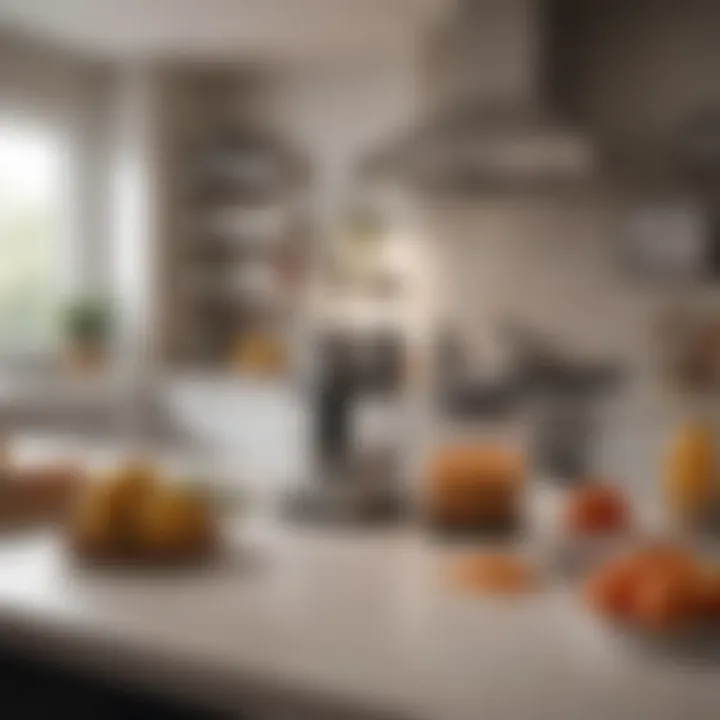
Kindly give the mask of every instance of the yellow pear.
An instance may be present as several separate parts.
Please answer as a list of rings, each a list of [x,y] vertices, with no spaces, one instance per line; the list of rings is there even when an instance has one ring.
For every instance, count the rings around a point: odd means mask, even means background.
[[[107,483],[98,483],[87,488],[79,500],[72,522],[72,533],[75,544],[81,552],[91,554],[107,554],[121,550],[125,542],[125,521],[122,503],[116,487]]]
[[[117,502],[122,505],[122,512],[129,514],[136,512],[138,507],[143,503],[144,499],[157,482],[156,470],[146,461],[140,459],[129,461],[111,474],[108,481],[117,494]]]
[[[677,430],[668,450],[665,471],[665,489],[666,499],[671,515],[685,523],[693,523],[701,520],[708,511],[716,495],[718,464],[712,435],[709,428],[700,423],[688,423]]]
[[[148,496],[140,512],[137,528],[139,546],[149,554],[162,556],[173,555],[202,550],[210,539],[213,531],[212,515],[206,502],[200,494],[184,488],[170,486],[159,488]]]

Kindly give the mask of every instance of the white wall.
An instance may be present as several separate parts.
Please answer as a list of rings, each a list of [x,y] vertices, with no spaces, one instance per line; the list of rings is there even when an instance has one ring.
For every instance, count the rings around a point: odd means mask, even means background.
[[[618,363],[626,375],[621,389],[602,405],[602,425],[595,451],[595,470],[634,489],[656,488],[661,478],[663,449],[674,426],[694,410],[692,404],[677,397],[659,377],[653,356],[652,327],[657,311],[676,298],[711,307],[720,307],[720,291],[710,286],[686,285],[679,287],[640,281],[624,268],[619,254],[622,216],[616,204],[602,197],[555,199],[519,198],[439,205],[426,208],[429,235],[435,239],[442,294],[475,355],[479,366],[492,371],[507,359],[507,348],[500,340],[499,323],[510,317],[553,337],[569,351],[584,358]]]
[[[417,60],[413,54],[404,51],[398,55],[352,62],[348,61],[300,64],[280,69],[276,75],[267,110],[272,123],[309,158],[314,170],[318,202],[323,209],[330,209],[348,193],[355,165],[363,155],[389,139],[412,121],[422,90],[419,84]]]
[[[438,260],[442,266],[446,299],[450,310],[480,354],[494,354],[498,340],[498,324],[505,318],[515,318],[556,336],[578,353],[636,363],[642,358],[647,305],[654,293],[638,289],[622,271],[619,250],[619,218],[608,204],[599,199],[516,198],[478,200],[464,207],[454,204],[428,209],[427,216],[438,246]]]
[[[493,327],[500,315],[517,316],[559,335],[580,352],[636,362],[645,361],[647,321],[654,294],[639,289],[622,276],[614,246],[619,230],[616,209],[599,199],[514,199],[432,204],[425,198],[417,204],[424,217],[426,234],[435,239],[434,257],[444,278],[446,298],[478,347],[491,355],[496,352]],[[393,65],[384,61],[351,66],[299,66],[281,74],[273,93],[272,117],[290,140],[307,153],[317,169],[318,195],[329,211],[345,198],[356,160],[413,121],[424,97],[417,59],[407,55],[398,57]]]

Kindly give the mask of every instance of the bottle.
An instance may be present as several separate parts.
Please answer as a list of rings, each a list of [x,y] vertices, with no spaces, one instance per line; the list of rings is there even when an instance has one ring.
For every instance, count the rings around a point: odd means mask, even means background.
[[[682,425],[677,429],[668,449],[668,453],[665,462],[665,496],[666,508],[670,517],[684,528],[697,528],[707,520],[716,494],[718,471],[717,460],[711,430],[700,421],[692,421]]]

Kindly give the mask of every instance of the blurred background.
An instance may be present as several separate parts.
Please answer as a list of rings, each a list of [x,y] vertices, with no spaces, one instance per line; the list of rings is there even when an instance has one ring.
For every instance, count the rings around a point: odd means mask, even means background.
[[[340,337],[365,345],[365,362],[386,401],[401,386],[433,381],[437,356],[462,356],[467,373],[493,377],[515,360],[522,335],[540,336],[560,353],[642,370],[624,392],[642,392],[657,360],[653,327],[680,304],[692,316],[714,297],[717,131],[712,2],[680,8],[671,3],[517,2],[503,9],[431,0],[383,3],[225,3],[177,8],[160,3],[43,5],[3,2],[1,181],[3,244],[0,326],[7,371],[5,423],[48,423],[53,431],[151,433],[182,428],[213,443],[225,431],[245,435],[250,403],[229,401],[225,381],[263,376],[283,397],[311,387],[320,355]],[[657,416],[645,395],[626,412]]]
[[[421,503],[423,470],[437,449],[480,438],[518,451],[534,474],[566,487],[588,477],[617,477],[625,492],[641,497],[655,489],[667,435],[691,418],[720,429],[714,394],[720,387],[720,45],[720,4],[709,0],[180,0],[0,0],[0,431],[7,477],[28,468],[95,476],[114,469],[123,488],[148,474],[183,476],[220,498],[224,514],[239,504],[297,525],[346,525],[411,517]]]

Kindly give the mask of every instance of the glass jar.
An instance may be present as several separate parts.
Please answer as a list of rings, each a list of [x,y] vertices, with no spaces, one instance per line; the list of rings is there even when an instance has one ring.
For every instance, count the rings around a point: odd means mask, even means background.
[[[469,402],[466,408],[451,404],[438,407],[433,423],[432,434],[421,469],[422,513],[429,526],[443,534],[512,534],[522,523],[527,462],[527,421],[517,407],[491,407],[480,401],[474,409]]]

